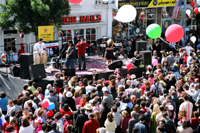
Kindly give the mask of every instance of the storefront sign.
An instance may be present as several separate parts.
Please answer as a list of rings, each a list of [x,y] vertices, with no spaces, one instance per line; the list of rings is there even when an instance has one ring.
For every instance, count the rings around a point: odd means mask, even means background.
[[[77,16],[79,17],[75,16],[67,17],[62,17],[63,21],[62,23],[65,24],[79,23],[83,23],[96,22],[100,22],[101,20],[101,15],[88,15],[86,16]]]
[[[171,6],[175,6],[176,0],[121,0],[121,1],[119,0],[119,4],[118,7],[122,7],[121,6],[129,4],[135,7],[158,7]],[[187,4],[189,4],[194,0],[187,0]],[[182,5],[184,2],[184,0],[183,0]]]
[[[53,39],[53,26],[38,26],[38,39],[42,38],[44,42],[45,41],[53,41],[54,37]]]

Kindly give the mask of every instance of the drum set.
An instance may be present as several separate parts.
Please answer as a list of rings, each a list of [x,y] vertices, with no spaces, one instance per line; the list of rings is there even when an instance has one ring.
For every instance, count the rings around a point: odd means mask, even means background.
[[[47,56],[48,58],[47,54],[48,53],[44,50],[40,51],[37,51],[33,52],[33,58],[34,64],[38,64],[43,63],[45,67],[47,62]]]

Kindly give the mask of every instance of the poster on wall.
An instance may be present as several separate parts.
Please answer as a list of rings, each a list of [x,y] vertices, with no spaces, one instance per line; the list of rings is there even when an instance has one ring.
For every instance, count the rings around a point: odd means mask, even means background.
[[[158,7],[171,6],[175,6],[176,0],[119,0],[118,7],[120,8],[121,6],[129,4],[135,7],[152,7],[150,8],[154,7]],[[187,4],[189,4],[194,0],[187,0]],[[182,5],[184,2],[184,0],[183,1]]]
[[[42,38],[44,42],[45,41],[53,41],[54,37],[53,32],[53,26],[38,26],[38,39]]]

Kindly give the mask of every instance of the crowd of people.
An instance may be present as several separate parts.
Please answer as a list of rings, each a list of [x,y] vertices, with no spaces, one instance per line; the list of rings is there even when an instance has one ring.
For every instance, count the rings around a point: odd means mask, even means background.
[[[7,133],[13,132],[18,133],[48,133],[98,133],[171,133],[187,133],[200,132],[200,119],[199,115],[200,103],[200,86],[199,79],[200,75],[199,60],[200,51],[195,52],[188,42],[187,46],[174,51],[160,50],[158,41],[153,47],[153,54],[152,59],[158,60],[158,64],[154,66],[150,65],[146,66],[145,72],[141,72],[143,77],[136,77],[136,75],[123,75],[119,69],[109,76],[108,80],[98,78],[99,72],[94,71],[93,79],[89,80],[86,78],[70,77],[65,77],[64,73],[55,73],[54,85],[48,84],[45,91],[40,87],[36,88],[31,80],[23,86],[23,91],[18,95],[17,99],[12,99],[8,100],[4,92],[0,92],[0,131]],[[55,105],[54,109],[49,109],[43,106],[45,101],[49,101]]]

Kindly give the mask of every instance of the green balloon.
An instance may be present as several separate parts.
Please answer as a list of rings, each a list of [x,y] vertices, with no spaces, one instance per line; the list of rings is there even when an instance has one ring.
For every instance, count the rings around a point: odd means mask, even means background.
[[[146,34],[147,34],[149,38],[154,39],[156,39],[161,36],[161,31],[162,33],[161,28],[158,24],[152,24],[148,26],[146,30]]]

